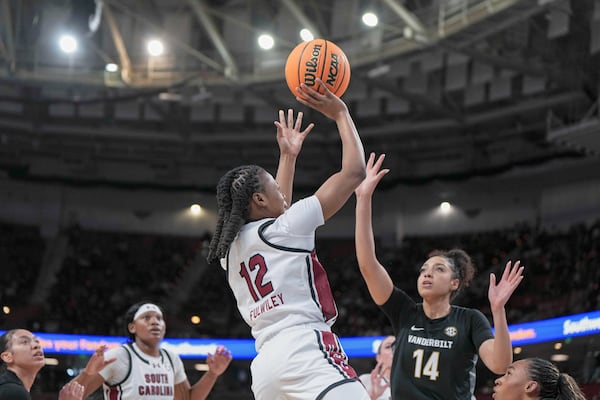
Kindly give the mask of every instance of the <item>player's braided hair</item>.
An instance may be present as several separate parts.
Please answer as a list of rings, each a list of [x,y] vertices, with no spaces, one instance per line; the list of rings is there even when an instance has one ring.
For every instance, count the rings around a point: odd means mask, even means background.
[[[545,399],[562,400],[585,400],[585,397],[575,381],[570,375],[560,372],[556,366],[549,361],[539,358],[529,358],[527,360],[529,377],[533,380],[539,383],[539,398],[545,400]]]
[[[262,190],[260,178],[260,174],[264,169],[256,165],[245,165],[233,169],[227,172],[220,180],[217,186],[217,204],[218,212],[216,229],[209,246],[208,262],[212,262],[221,258],[225,257],[232,242],[244,223],[247,221],[250,201],[253,194]]]
[[[475,274],[475,268],[471,258],[464,250],[458,249],[453,249],[449,250],[435,250],[429,253],[428,257],[440,256],[446,258],[450,263],[454,274],[453,278],[457,278],[460,282],[458,288],[452,293],[451,297],[454,298],[463,289],[469,286]]]

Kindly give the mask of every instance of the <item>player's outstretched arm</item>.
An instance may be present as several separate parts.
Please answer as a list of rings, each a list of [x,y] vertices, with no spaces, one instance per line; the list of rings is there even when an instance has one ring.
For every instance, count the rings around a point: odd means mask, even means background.
[[[279,120],[274,122],[277,129],[277,141],[279,146],[280,154],[276,180],[289,206],[292,202],[293,184],[296,161],[301,149],[304,140],[308,134],[314,127],[313,123],[309,124],[303,131],[301,129],[303,113],[299,111],[295,123],[293,110],[289,109],[286,114],[283,110],[279,110]]]
[[[83,398],[86,398],[102,386],[104,380],[100,373],[100,371],[110,364],[116,361],[116,358],[105,359],[105,355],[104,354],[107,349],[107,346],[103,345],[97,348],[88,361],[87,365],[83,370],[73,381],[84,387]]]
[[[383,305],[389,298],[393,289],[393,283],[388,273],[378,260],[375,251],[374,237],[372,225],[372,196],[377,185],[390,169],[381,169],[385,155],[380,155],[375,162],[375,154],[371,153],[368,160],[366,170],[366,177],[355,191],[356,195],[356,216],[355,239],[356,253],[359,266],[362,275],[366,283],[372,298],[377,305]]]
[[[331,119],[335,120],[342,143],[342,152],[341,169],[325,181],[315,193],[321,204],[325,221],[337,212],[346,202],[365,176],[365,160],[363,147],[356,128],[345,103],[330,91],[321,80],[317,79],[318,84],[324,88],[324,95],[303,84],[298,89],[303,97],[296,97],[299,102],[320,112]]]
[[[175,400],[205,400],[214,386],[219,376],[222,375],[229,365],[232,359],[230,351],[223,346],[218,346],[214,354],[209,353],[207,358],[208,370],[194,385],[190,387],[190,383],[187,379],[183,382],[175,385]]]
[[[482,360],[491,371],[497,374],[504,374],[506,370],[513,360],[513,352],[509,334],[505,308],[507,302],[522,280],[524,267],[520,265],[520,261],[515,262],[514,266],[510,260],[507,263],[500,281],[496,285],[496,277],[492,272],[490,275],[490,284],[488,293],[495,331],[495,337],[483,343],[480,347],[479,353]]]

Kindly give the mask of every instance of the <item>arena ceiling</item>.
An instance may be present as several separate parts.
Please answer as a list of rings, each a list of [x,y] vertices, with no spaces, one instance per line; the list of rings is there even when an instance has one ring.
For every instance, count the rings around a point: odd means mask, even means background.
[[[286,56],[300,40],[298,33],[303,27],[338,44],[346,53],[353,68],[350,86],[343,98],[352,111],[367,151],[385,152],[391,172],[385,185],[429,183],[434,180],[455,180],[541,171],[547,176],[566,175],[565,179],[600,174],[598,104],[600,49],[600,1],[593,0],[119,0],[0,0],[0,167],[6,179],[74,184],[175,189],[212,190],[221,174],[238,164],[255,163],[274,171],[278,155],[273,122],[280,108],[302,109],[287,89],[283,74]],[[304,109],[317,126],[304,145],[296,180],[300,187],[314,187],[340,165],[340,144],[333,124],[313,112]],[[58,36],[68,30],[80,36],[78,50],[69,56],[57,49]],[[157,58],[146,55],[145,42],[152,37],[164,40],[165,53]],[[269,51],[258,49],[255,38],[265,32],[275,36],[275,47]],[[380,19],[378,27],[369,28],[360,22],[363,11],[374,11]],[[118,64],[118,71],[106,72],[107,63]]]

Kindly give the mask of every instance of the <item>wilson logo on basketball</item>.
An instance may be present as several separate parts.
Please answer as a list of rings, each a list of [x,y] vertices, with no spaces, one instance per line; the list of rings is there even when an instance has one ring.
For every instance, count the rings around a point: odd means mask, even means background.
[[[285,74],[286,82],[291,92],[296,96],[302,97],[302,94],[296,90],[301,84],[305,84],[322,94],[325,92],[325,87],[337,96],[341,96],[347,89],[350,81],[350,66],[347,58],[342,49],[332,42],[322,39],[315,39],[309,42],[304,42],[297,45],[291,52],[286,60],[285,69]],[[323,82],[323,87],[317,84],[317,78]]]
[[[322,45],[316,43],[313,47],[311,55],[312,56],[305,64],[304,83],[309,86],[313,87],[315,85],[316,75]]]

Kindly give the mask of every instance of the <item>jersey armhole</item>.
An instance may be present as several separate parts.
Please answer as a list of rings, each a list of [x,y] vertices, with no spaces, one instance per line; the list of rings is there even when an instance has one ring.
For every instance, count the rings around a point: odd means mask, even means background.
[[[169,361],[171,366],[172,370],[175,371],[174,364],[170,355],[166,350],[161,348],[161,352],[163,352],[165,354]]]
[[[127,343],[127,344],[121,347],[122,348],[124,349],[128,357],[128,365],[127,372],[124,378],[120,381],[116,383],[111,385],[107,383],[107,386],[112,387],[118,386],[123,384],[129,377],[131,375],[132,365],[132,359],[130,349],[129,351],[128,346],[131,346],[131,343]]]

